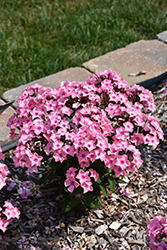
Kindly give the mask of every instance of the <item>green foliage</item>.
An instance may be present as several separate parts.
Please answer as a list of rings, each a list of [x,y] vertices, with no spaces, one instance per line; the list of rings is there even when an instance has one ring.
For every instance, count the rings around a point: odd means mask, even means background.
[[[0,94],[9,89],[15,87],[60,71],[70,67],[80,66],[84,62],[118,48],[123,47],[132,42],[142,39],[153,39],[155,35],[165,30],[167,26],[167,6],[166,1],[158,0],[104,0],[106,1],[94,0],[90,1],[86,0],[60,0],[28,0],[1,0],[0,23]]]
[[[60,207],[64,207],[66,212],[76,208],[80,203],[89,208],[98,208],[102,205],[101,198],[101,192],[108,198],[107,187],[111,187],[110,188],[113,193],[116,183],[127,183],[122,179],[118,178],[114,176],[114,171],[105,167],[104,163],[97,159],[94,163],[91,163],[91,168],[93,167],[99,173],[99,177],[97,181],[93,183],[93,192],[83,193],[83,189],[81,187],[75,188],[73,192],[69,193],[67,189],[65,188],[64,184],[65,178],[66,180],[65,173],[69,167],[74,166],[79,169],[79,164],[77,158],[68,155],[67,159],[61,163],[59,162],[55,162],[54,158],[50,158],[50,164],[45,166],[46,171],[39,180],[37,184],[42,192],[53,192],[55,197],[60,196],[58,195],[63,195],[64,200],[60,203]]]

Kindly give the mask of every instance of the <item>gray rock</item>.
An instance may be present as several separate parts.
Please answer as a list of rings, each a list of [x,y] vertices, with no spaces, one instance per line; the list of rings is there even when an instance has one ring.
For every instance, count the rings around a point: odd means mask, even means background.
[[[36,83],[38,83],[44,87],[50,87],[54,89],[55,88],[59,86],[60,86],[61,82],[66,80],[73,81],[81,81],[83,82],[92,74],[83,68],[75,67],[77,68],[70,68],[60,72],[45,77],[34,81],[24,85],[22,85],[16,88],[9,90],[4,93],[3,92],[2,98],[7,101],[9,101],[16,100],[13,105],[16,107],[17,105],[16,101],[17,101],[19,97],[22,92],[27,86],[31,86],[35,84]]]
[[[142,40],[137,42],[130,44],[123,48],[118,49],[96,58],[90,60],[90,61],[83,63],[84,67],[92,72],[99,72],[105,70],[111,69],[115,71],[120,74],[123,79],[127,81],[131,85],[141,83],[161,75],[167,71],[167,48],[166,44],[161,42],[157,40],[150,40],[148,41]]]
[[[101,219],[104,218],[103,214],[103,210],[95,210],[94,212],[97,216],[100,220]]]
[[[167,166],[164,162],[160,162],[160,164],[161,168],[164,173],[167,173]]]
[[[132,229],[133,228],[129,228],[124,226],[125,227],[122,227],[119,231],[119,232],[123,238],[127,233],[128,231]]]
[[[97,242],[96,237],[93,235],[86,237],[86,241],[85,239],[86,243],[87,247],[88,245],[88,248],[90,248],[94,247]]]
[[[102,224],[104,225],[99,226],[95,229],[95,233],[98,235],[102,234],[107,228],[108,230],[108,226],[106,224]]]
[[[137,245],[133,245],[132,248],[132,250],[141,250],[141,247]]]
[[[10,141],[11,141],[10,136],[10,128],[9,128],[6,126],[10,117],[14,114],[15,110],[11,107],[9,107],[1,114],[0,115],[0,146],[1,146]],[[4,101],[0,100],[0,105],[4,105],[5,103]]]
[[[155,38],[159,40],[165,42],[163,43],[167,43],[167,31],[164,31],[162,32],[158,34],[157,34]]]
[[[84,229],[83,227],[75,226],[70,225],[69,227],[75,232],[79,233],[83,233]]]

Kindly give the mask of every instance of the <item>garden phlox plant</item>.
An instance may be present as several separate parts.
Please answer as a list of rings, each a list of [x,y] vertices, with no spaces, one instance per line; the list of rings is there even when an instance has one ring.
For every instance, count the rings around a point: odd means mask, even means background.
[[[11,138],[15,138],[15,129],[19,128],[19,140],[15,151],[14,162],[16,166],[26,167],[30,173],[34,172],[38,172],[41,166],[46,170],[42,178],[39,182],[39,185],[45,185],[45,190],[54,190],[56,195],[62,194],[71,196],[63,204],[66,208],[66,212],[82,202],[91,208],[100,205],[92,199],[95,194],[100,202],[100,189],[107,197],[107,191],[106,186],[110,184],[111,190],[114,190],[115,184],[130,172],[134,173],[142,164],[139,148],[140,144],[146,144],[156,148],[159,143],[159,140],[163,140],[163,133],[156,118],[151,115],[155,108],[152,92],[138,85],[129,86],[127,82],[121,78],[121,76],[112,70],[109,70],[91,75],[85,82],[71,81],[62,82],[60,86],[54,89],[37,84],[27,87],[22,93],[17,101],[18,105],[15,114],[8,120],[8,125],[11,129]]]
[[[0,207],[0,228],[4,233],[6,230],[6,229],[10,222],[12,218],[16,218],[19,219],[20,213],[20,212],[17,207],[14,207],[10,202],[6,201],[5,201],[2,207]],[[0,191],[6,184],[6,182],[8,179],[7,175],[10,173],[7,166],[4,164],[0,162]],[[2,148],[0,146],[0,159],[3,160],[4,160],[4,156],[2,152]]]
[[[147,234],[149,235],[148,239],[149,243],[149,247],[153,250],[166,250],[167,248],[167,217],[155,216],[152,220],[151,218],[149,225],[147,227]]]

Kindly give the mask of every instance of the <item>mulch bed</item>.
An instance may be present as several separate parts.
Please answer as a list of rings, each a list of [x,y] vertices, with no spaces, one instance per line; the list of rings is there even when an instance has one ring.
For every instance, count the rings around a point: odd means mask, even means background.
[[[156,149],[150,149],[150,147],[141,147],[143,162],[143,166],[133,175],[129,175],[127,181],[128,183],[126,188],[127,196],[123,195],[121,185],[117,186],[113,193],[109,189],[108,197],[102,197],[102,207],[97,209],[86,209],[82,207],[78,207],[75,211],[69,212],[65,214],[63,209],[59,207],[60,196],[55,199],[53,194],[49,193],[42,195],[38,189],[34,189],[34,182],[38,177],[38,175],[30,175],[23,169],[14,166],[12,158],[14,153],[14,149],[5,153],[5,162],[8,166],[11,172],[8,183],[9,185],[12,179],[17,178],[17,189],[15,188],[9,192],[5,186],[1,192],[1,200],[14,199],[21,214],[19,220],[15,219],[10,223],[6,231],[2,236],[0,247],[3,250],[25,249],[38,250],[43,249],[47,250],[66,249],[88,249],[92,250],[99,249],[117,249],[122,250],[126,249],[133,250],[144,250],[149,249],[146,231],[150,219],[157,215],[165,216],[167,212],[167,128],[166,124],[167,112],[167,100],[164,99],[165,93],[165,82],[162,82],[158,85],[152,87],[155,103],[157,108],[153,115],[158,118],[160,125],[164,132],[164,141],[160,143]],[[31,181],[33,186],[31,193],[27,200],[21,198],[17,191],[22,182],[27,180]]]

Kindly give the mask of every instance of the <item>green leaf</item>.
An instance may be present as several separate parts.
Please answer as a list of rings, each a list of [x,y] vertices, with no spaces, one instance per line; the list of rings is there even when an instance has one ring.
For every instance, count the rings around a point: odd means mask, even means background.
[[[102,200],[101,199],[100,192],[98,190],[96,193],[95,191],[96,198],[97,198],[99,203],[102,205]]]
[[[118,179],[117,182],[120,183],[127,184],[127,182],[121,179]]]
[[[101,190],[105,196],[106,197],[108,197],[106,186],[104,184],[100,184],[99,186]]]
[[[108,179],[109,184],[112,191],[113,193],[116,183],[115,179],[110,180],[112,179]]]
[[[86,193],[86,195],[85,193],[82,199],[82,200],[87,207],[92,208],[99,208],[100,206],[100,204],[94,200],[92,194],[88,193]]]
[[[100,176],[97,181],[98,184],[102,183],[101,182]]]
[[[75,208],[80,202],[80,197],[76,197],[78,198],[72,198],[74,199],[69,198],[65,199],[62,203],[61,201],[60,207],[66,207],[65,212],[67,212]]]

